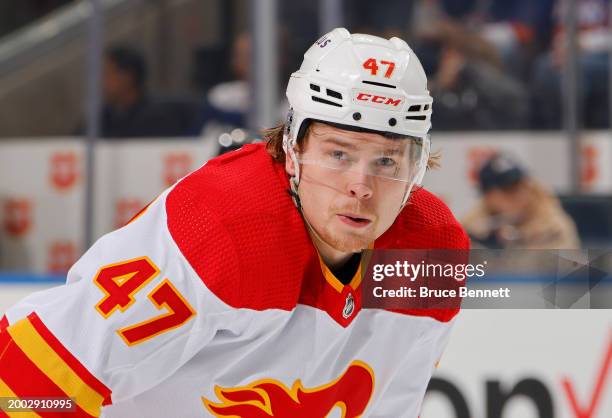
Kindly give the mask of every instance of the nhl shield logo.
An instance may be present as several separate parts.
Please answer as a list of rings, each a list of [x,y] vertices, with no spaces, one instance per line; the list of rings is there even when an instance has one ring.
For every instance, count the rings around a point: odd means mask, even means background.
[[[185,153],[169,153],[164,156],[164,168],[163,179],[166,186],[170,186],[186,175],[191,171],[192,159],[188,153],[184,152]]]
[[[351,293],[349,293],[346,298],[345,305],[342,314],[345,319],[347,319],[353,314],[355,305],[354,300],[354,299]]]
[[[7,234],[14,237],[20,237],[25,235],[30,230],[32,222],[32,204],[31,200],[23,198],[21,199],[14,198],[12,199],[7,199],[4,203],[4,228]]]
[[[52,154],[50,160],[50,173],[49,175],[51,184],[55,189],[64,191],[69,189],[76,184],[79,176],[78,167],[78,156],[73,152],[57,152]]]

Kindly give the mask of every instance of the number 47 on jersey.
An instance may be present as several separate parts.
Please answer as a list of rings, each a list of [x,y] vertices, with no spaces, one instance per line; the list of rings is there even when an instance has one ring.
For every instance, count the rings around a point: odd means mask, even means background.
[[[137,302],[135,296],[143,287],[159,275],[160,270],[147,256],[103,266],[97,273],[93,281],[106,295],[97,303],[95,308],[105,319],[119,311],[123,312],[131,308],[134,303],[146,303],[143,301]],[[148,320],[120,329],[116,331],[126,344],[130,346],[138,344],[183,325],[195,315],[195,311],[167,277],[147,295],[151,303],[159,310],[165,310],[165,312]]]

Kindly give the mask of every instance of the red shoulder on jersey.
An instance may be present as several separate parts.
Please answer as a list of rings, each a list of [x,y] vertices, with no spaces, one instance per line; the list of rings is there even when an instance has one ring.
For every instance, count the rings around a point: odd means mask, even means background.
[[[239,150],[225,154],[212,160],[177,184],[168,196],[166,203],[168,228],[179,248],[209,289],[231,306],[258,309],[274,308],[290,310],[296,306],[305,269],[314,251],[300,216],[288,193],[289,185],[283,170],[280,176],[262,144],[244,146]]]

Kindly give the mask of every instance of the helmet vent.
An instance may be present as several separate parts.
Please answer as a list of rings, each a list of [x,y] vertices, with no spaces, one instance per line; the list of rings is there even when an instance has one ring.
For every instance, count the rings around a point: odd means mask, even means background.
[[[411,105],[409,109],[408,108],[408,112],[419,112],[421,109],[421,105]]]
[[[319,86],[314,84],[310,84],[310,89],[317,92],[320,92],[320,88]]]
[[[316,102],[318,102],[324,104],[331,105],[337,107],[342,107],[342,104],[341,104],[331,101],[321,98],[315,96],[311,96],[311,99]]]
[[[426,111],[429,109],[429,104],[425,104],[423,110]]]
[[[406,119],[409,120],[419,120],[423,121],[426,120],[426,116],[425,115],[421,115],[419,116],[406,116]]]
[[[396,89],[396,86],[388,84],[377,82],[371,81],[367,81],[365,80],[361,83],[368,84],[383,87]]]
[[[326,89],[326,92],[328,96],[336,98],[342,100],[342,94],[336,91],[330,89]]]

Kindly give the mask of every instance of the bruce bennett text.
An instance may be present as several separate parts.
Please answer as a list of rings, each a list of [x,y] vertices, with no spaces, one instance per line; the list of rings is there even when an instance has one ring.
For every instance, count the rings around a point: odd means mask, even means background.
[[[374,287],[373,292],[374,297],[379,298],[453,298],[458,296],[462,298],[510,298],[510,290],[508,287],[495,289],[469,289],[465,286],[458,289],[433,289],[423,286],[416,288],[403,287],[396,289],[386,289],[380,287]]]

